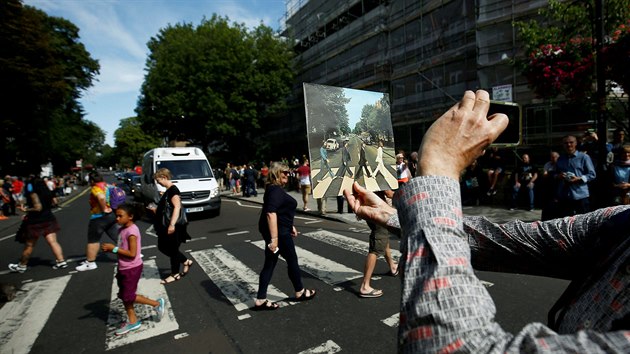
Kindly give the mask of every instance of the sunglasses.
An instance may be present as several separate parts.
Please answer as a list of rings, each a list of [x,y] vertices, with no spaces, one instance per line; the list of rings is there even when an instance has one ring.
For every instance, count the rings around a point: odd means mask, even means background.
[[[289,175],[290,173],[290,171],[288,170],[284,170],[280,172],[284,174],[286,175]]]

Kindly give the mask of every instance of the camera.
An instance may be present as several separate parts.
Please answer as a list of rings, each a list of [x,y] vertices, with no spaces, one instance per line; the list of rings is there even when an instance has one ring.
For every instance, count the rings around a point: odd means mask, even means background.
[[[490,107],[488,113],[488,117],[496,113],[504,113],[508,118],[509,122],[506,128],[493,143],[492,145],[505,146],[517,146],[521,144],[522,140],[522,114],[521,107],[519,104],[511,102],[490,100]]]

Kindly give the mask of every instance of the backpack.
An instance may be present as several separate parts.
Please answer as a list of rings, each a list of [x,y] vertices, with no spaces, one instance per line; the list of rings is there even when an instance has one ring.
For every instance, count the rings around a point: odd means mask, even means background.
[[[125,203],[126,199],[126,194],[124,190],[119,187],[115,185],[107,185],[107,199],[108,203],[112,209],[117,209],[121,205]]]

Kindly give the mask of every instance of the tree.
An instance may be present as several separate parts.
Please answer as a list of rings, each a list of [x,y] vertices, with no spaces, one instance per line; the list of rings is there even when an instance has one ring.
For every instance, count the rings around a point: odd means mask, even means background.
[[[74,164],[75,160],[83,157],[88,149],[99,148],[99,141],[105,140],[102,131],[89,122],[83,121],[83,110],[78,100],[82,91],[91,86],[93,80],[99,69],[98,62],[90,57],[84,46],[79,41],[78,28],[68,20],[49,16],[33,7],[23,6],[21,0],[5,0],[0,3],[0,73],[4,83],[0,86],[0,152],[0,169],[7,173],[22,174],[38,172],[41,164],[54,161],[56,169]]]
[[[345,105],[350,102],[350,98],[346,97],[343,88],[323,86],[321,85],[311,85],[312,89],[309,93],[308,102],[306,102],[306,107],[308,111],[309,127],[310,138],[314,138],[321,141],[334,136],[346,134],[350,131],[349,124],[349,116]]]
[[[604,44],[604,52],[608,51],[611,55],[604,55],[600,58],[595,58],[594,39],[594,16],[595,0],[583,1],[569,1],[549,0],[549,6],[539,11],[539,17],[546,21],[517,22],[520,38],[524,44],[527,57],[521,64],[530,86],[540,98],[554,98],[561,95],[574,102],[583,102],[593,96],[596,60],[601,60],[608,68],[607,79],[622,84],[627,78],[628,52],[623,50],[624,36],[619,34],[625,33],[620,25],[627,23],[630,16],[630,8],[626,0],[606,0],[606,10],[603,22],[604,31],[607,35]]]
[[[115,152],[119,161],[123,168],[129,168],[141,164],[144,153],[153,148],[160,146],[161,141],[160,137],[148,134],[143,131],[136,116],[120,120],[119,128],[114,132],[115,144]]]
[[[136,111],[143,130],[151,134],[171,140],[180,135],[207,149],[217,141],[225,142],[228,148],[235,157],[252,154],[264,130],[265,121],[284,108],[284,99],[289,94],[294,75],[291,62],[293,55],[290,44],[274,35],[271,29],[261,24],[251,32],[242,24],[229,24],[229,19],[213,15],[210,20],[205,19],[196,28],[191,24],[179,24],[162,29],[148,44],[150,53],[146,63],[146,74]]]

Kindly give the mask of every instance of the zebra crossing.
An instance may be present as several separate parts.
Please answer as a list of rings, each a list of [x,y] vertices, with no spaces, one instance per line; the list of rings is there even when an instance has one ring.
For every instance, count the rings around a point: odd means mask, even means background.
[[[17,298],[0,309],[0,353],[28,353],[33,345],[72,277],[77,275],[71,273],[60,277],[24,284]],[[105,349],[109,350],[122,347],[139,341],[169,333],[177,336],[179,328],[176,316],[177,305],[170,302],[166,287],[160,285],[160,276],[154,256],[144,260],[144,268],[138,288],[140,293],[152,299],[164,298],[167,304],[165,314],[160,323],[156,321],[151,307],[139,304],[134,307],[138,317],[142,322],[142,328],[124,336],[117,336],[113,333],[127,317],[121,300],[117,298],[118,287],[115,280],[116,266],[112,272],[112,283],[107,321],[105,328]],[[188,250],[198,266],[232,305],[239,320],[244,320],[251,317],[250,313],[243,311],[253,307],[258,284],[258,269],[254,270],[250,267],[256,262],[240,259],[229,249],[220,245],[200,250]],[[363,274],[363,268],[355,269],[342,261],[334,260],[314,252],[308,247],[299,242],[296,249],[302,270],[338,291],[342,289],[337,286],[342,283],[361,278]],[[311,241],[303,243],[312,245],[316,242],[339,248],[361,257],[367,254],[368,242],[322,229],[300,234]],[[297,305],[301,302],[291,301],[294,296],[284,293],[271,282],[268,291],[269,300],[279,303],[281,307]],[[332,340],[301,351],[305,353],[334,353],[342,349]],[[266,246],[263,240],[245,240],[242,246],[257,253]],[[383,325],[390,327],[397,326],[398,313],[380,320]],[[367,234],[370,230],[352,229],[351,232]],[[397,259],[401,256],[398,251],[392,250],[393,257]]]

